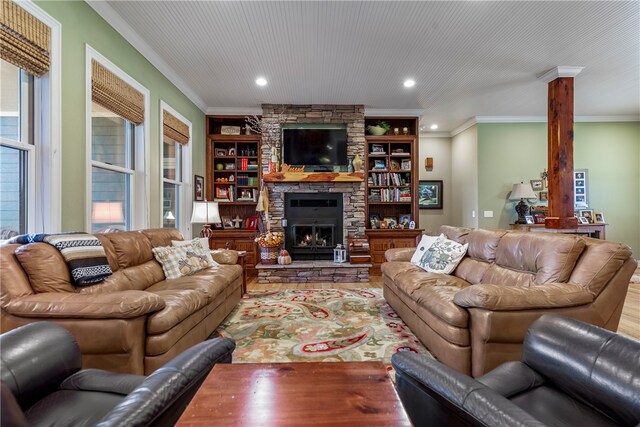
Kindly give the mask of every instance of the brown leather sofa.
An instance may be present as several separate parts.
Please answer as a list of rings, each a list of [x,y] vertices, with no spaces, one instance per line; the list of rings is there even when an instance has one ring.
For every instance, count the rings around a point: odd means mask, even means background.
[[[71,284],[67,265],[58,251],[47,243],[3,244],[0,248],[0,330],[5,332],[25,324],[45,320],[54,322],[70,331],[78,341],[82,354],[84,368],[99,368],[111,371],[148,375],[188,348],[206,339],[232,310],[241,299],[242,269],[232,255],[229,264],[200,271],[192,275],[166,281],[161,265],[153,258],[152,247],[171,246],[171,240],[182,240],[182,236],[176,229],[150,229],[138,231],[103,234],[97,234],[104,247],[113,274],[99,284],[77,288]]]
[[[443,233],[450,239],[469,246],[466,255],[451,275],[429,273],[409,262],[415,248],[391,249],[385,253],[387,261],[382,266],[384,294],[387,301],[422,342],[441,362],[463,373],[477,377],[507,361],[520,360],[523,341],[528,327],[543,314],[550,313],[575,318],[613,331],[617,330],[630,279],[637,266],[627,245],[572,235],[463,228],[442,226],[437,234]]]

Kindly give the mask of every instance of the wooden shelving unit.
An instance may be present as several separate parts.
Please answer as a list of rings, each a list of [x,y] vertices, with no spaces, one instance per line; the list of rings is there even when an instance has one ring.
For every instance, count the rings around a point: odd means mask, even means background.
[[[257,216],[256,209],[261,176],[260,147],[261,135],[245,134],[245,116],[206,115],[206,199],[219,202],[220,215],[223,220],[239,218],[242,220],[238,228],[226,228],[219,230],[213,230],[213,235],[210,239],[210,246],[215,249],[226,245],[232,249],[247,251],[245,266],[249,275],[257,275],[255,268],[258,258],[258,250],[254,238],[257,231],[246,228],[246,218]],[[239,134],[222,134],[224,128],[233,127],[239,130]]]
[[[375,125],[380,121],[387,122],[392,128],[383,136],[365,135],[365,215],[367,220],[366,231],[370,244],[372,261],[371,275],[380,275],[380,266],[384,261],[384,252],[388,249],[415,246],[417,237],[424,231],[419,228],[418,201],[418,117],[365,117],[365,129],[370,125]],[[380,223],[375,229],[372,223],[374,217],[382,221],[392,219],[397,223],[406,217],[415,222],[415,229],[380,228]],[[407,128],[407,133],[403,134],[403,128]],[[398,135],[394,134],[394,129],[398,129]]]

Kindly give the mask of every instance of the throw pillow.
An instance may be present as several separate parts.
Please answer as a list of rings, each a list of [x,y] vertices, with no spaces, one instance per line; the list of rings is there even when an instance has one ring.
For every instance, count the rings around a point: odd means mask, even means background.
[[[444,233],[439,236],[433,236],[423,235],[411,259],[411,263],[422,268],[420,261],[428,249],[436,242],[439,237],[444,237]]]
[[[183,276],[190,275],[215,265],[208,250],[206,251],[198,244],[191,244],[193,245],[162,247],[157,247],[152,249],[155,258],[162,266],[166,279],[175,279]]]
[[[436,273],[449,274],[453,272],[464,256],[468,248],[468,244],[462,245],[454,241],[446,239],[444,236],[440,236],[425,252],[421,259],[418,266],[429,272]]]
[[[172,246],[180,247],[192,245],[196,245],[200,246],[205,253],[210,266],[218,266],[219,264],[213,258],[210,251],[209,246],[209,240],[206,236],[202,238],[195,238],[191,240],[171,240]]]

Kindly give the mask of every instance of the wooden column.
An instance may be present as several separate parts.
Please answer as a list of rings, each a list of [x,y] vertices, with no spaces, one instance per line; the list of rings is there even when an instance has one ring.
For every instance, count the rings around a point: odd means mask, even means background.
[[[573,104],[573,77],[559,77],[548,82],[548,180],[549,214],[545,221],[545,227],[553,229],[577,228],[577,219],[574,215],[573,154],[574,121]]]

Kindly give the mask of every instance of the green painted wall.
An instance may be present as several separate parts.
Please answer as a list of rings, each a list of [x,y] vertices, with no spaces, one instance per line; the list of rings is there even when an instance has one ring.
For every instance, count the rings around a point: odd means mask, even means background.
[[[607,239],[625,243],[633,249],[635,258],[640,257],[640,122],[622,122],[618,123],[576,123],[574,130],[574,168],[589,170],[589,204],[591,209],[603,212],[607,223]],[[513,202],[506,200],[513,183],[539,178],[547,163],[547,123],[527,124],[478,124],[478,150],[479,226],[485,228],[507,228],[516,218]],[[493,211],[494,218],[484,218],[483,211]]]
[[[160,166],[161,144],[159,131],[160,121],[160,100],[164,101],[192,122],[193,160],[193,173],[204,176],[205,160],[204,113],[196,106],[87,4],[79,1],[48,1],[36,0],[36,4],[62,24],[62,231],[85,230],[86,137],[85,106],[88,97],[85,91],[85,43],[89,45],[116,65],[150,91],[150,140],[150,227],[160,227]]]

